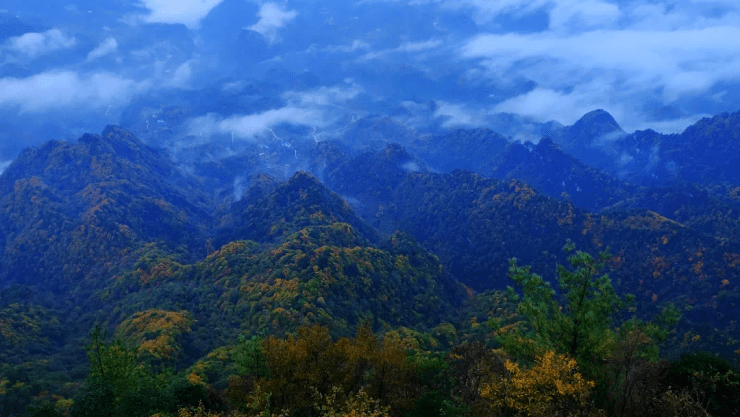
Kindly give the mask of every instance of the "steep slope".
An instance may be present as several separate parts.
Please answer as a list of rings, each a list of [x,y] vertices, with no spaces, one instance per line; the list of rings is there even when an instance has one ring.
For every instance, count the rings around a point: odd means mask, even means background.
[[[326,180],[327,185],[341,195],[348,201],[353,203],[355,209],[365,217],[374,213],[381,206],[387,202],[387,198],[404,178],[408,172],[419,171],[427,171],[424,163],[411,155],[401,146],[397,144],[390,144],[380,151],[366,152],[355,158],[350,159],[328,173]],[[356,196],[362,196],[361,201],[354,198]]]
[[[607,112],[601,109],[597,109],[586,114],[577,121],[574,125],[570,126],[564,131],[561,139],[563,148],[569,150],[574,150],[578,149],[583,150],[595,145],[600,139],[603,140],[608,137],[616,137],[625,133],[613,117]]]
[[[285,237],[309,226],[326,225],[338,222],[347,223],[356,229],[365,238],[374,242],[378,239],[377,233],[355,214],[351,207],[337,194],[331,191],[314,177],[304,172],[298,172],[291,178],[279,184],[273,178],[263,174],[256,175],[251,178],[250,185],[241,200],[232,204],[228,211],[218,219],[217,233],[219,245],[230,241],[247,239],[262,242],[279,242]]]
[[[602,109],[598,109],[588,113],[571,126],[552,131],[553,139],[569,154],[590,166],[602,170],[612,170],[618,157],[613,144],[626,134],[610,114]]]
[[[58,285],[86,277],[99,279],[114,259],[125,258],[131,249],[148,242],[159,242],[173,248],[178,246],[197,247],[203,242],[204,225],[211,222],[204,208],[208,198],[169,163],[166,156],[148,147],[123,129],[109,126],[101,135],[84,135],[76,144],[52,142],[24,151],[0,177],[0,255],[4,267],[0,273],[0,283],[19,282]]]
[[[681,134],[661,134],[650,129],[626,134],[608,113],[598,110],[586,115],[572,126],[553,132],[553,138],[567,152],[586,164],[638,185],[650,185],[671,184],[678,180],[693,182],[706,186],[723,184],[740,185],[740,144],[740,112],[719,115],[701,120],[690,126]]]
[[[513,257],[551,278],[556,264],[566,262],[561,248],[568,241],[574,241],[578,248],[594,253],[609,246],[614,256],[609,266],[617,289],[622,292],[635,294],[641,314],[650,314],[663,302],[672,302],[686,309],[688,321],[708,323],[719,329],[731,329],[734,321],[721,313],[723,307],[734,312],[740,251],[740,243],[717,238],[701,230],[696,230],[648,210],[616,211],[601,215],[592,214],[577,208],[571,203],[547,197],[522,182],[489,179],[465,171],[456,171],[451,174],[409,173],[399,183],[394,176],[385,183],[379,178],[378,189],[395,183],[394,192],[385,194],[381,204],[365,216],[369,222],[384,231],[406,230],[440,259],[459,280],[476,289],[502,288],[509,284],[507,276],[508,260]],[[351,196],[364,203],[366,196],[375,196],[377,189],[368,189]]]
[[[680,182],[672,185],[642,187],[626,198],[611,207],[607,208],[605,212],[633,211],[641,209],[650,210],[693,229],[725,240],[740,242],[740,201],[733,200],[731,196],[723,195],[715,190],[709,190],[694,183]]]
[[[523,181],[546,195],[570,201],[576,206],[591,211],[597,211],[627,198],[635,188],[584,164],[567,154],[549,138],[542,138],[537,145],[512,143],[507,146],[505,154],[501,157],[501,161],[494,171],[493,176],[497,178],[516,179]]]
[[[661,154],[663,159],[674,162],[683,179],[704,184],[712,184],[725,182],[740,187],[740,112],[725,114],[703,119],[688,128],[672,141],[665,141]]]
[[[464,289],[440,264],[409,237],[402,234],[393,235],[381,246],[373,246],[353,228],[345,223],[335,223],[324,226],[309,226],[287,237],[279,245],[262,249],[255,242],[243,241],[231,242],[210,255],[203,261],[190,265],[175,264],[166,258],[154,258],[142,269],[123,276],[110,292],[115,312],[109,318],[113,327],[137,312],[155,308],[171,311],[189,310],[197,321],[193,331],[194,343],[200,355],[223,344],[233,342],[237,335],[258,333],[279,334],[294,330],[301,324],[318,323],[329,326],[336,335],[349,335],[361,319],[370,318],[378,329],[389,329],[401,325],[428,329],[441,322],[453,319],[466,296]]]
[[[508,138],[488,129],[480,128],[476,129],[458,129],[443,135],[428,136],[418,137],[406,145],[410,152],[420,157],[436,170],[444,172],[450,172],[456,169],[467,169],[488,176],[492,176],[492,170],[499,161],[509,142]]]

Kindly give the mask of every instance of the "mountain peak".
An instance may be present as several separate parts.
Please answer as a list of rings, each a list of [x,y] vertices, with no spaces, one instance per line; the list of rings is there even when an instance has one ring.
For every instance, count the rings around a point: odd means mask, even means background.
[[[330,225],[337,222],[349,224],[364,237],[373,241],[377,240],[375,232],[364,223],[341,197],[330,190],[314,176],[304,172],[296,172],[294,176],[277,185],[268,193],[263,190],[256,192],[246,191],[249,197],[234,204],[231,209],[231,213],[224,217],[219,239],[224,243],[230,240],[247,239],[258,241],[268,241],[279,240],[308,226]],[[265,176],[260,182],[270,182]]]
[[[581,131],[585,130],[592,134],[598,135],[598,136],[616,131],[623,131],[623,130],[609,112],[602,109],[597,109],[586,114],[568,129],[571,131]]]
[[[599,160],[604,157],[594,146],[600,138],[610,134],[618,134],[624,131],[609,113],[601,109],[597,109],[586,114],[574,124],[565,129],[564,135],[559,138],[559,143],[567,153],[581,153],[587,150],[590,154],[587,159]]]

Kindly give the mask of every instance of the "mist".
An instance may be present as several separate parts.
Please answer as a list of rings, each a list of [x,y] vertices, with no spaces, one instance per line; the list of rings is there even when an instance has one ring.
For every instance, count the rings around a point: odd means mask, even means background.
[[[232,148],[268,142],[283,134],[283,142],[353,139],[342,133],[360,118],[386,116],[415,131],[432,134],[459,128],[487,127],[517,140],[538,141],[547,122],[570,126],[590,110],[603,109],[613,115],[626,132],[650,128],[663,133],[678,133],[703,116],[737,110],[732,99],[740,86],[740,60],[735,52],[740,48],[740,6],[730,1],[607,1],[541,0],[530,2],[364,0],[351,2],[273,2],[237,0],[185,1],[148,0],[107,3],[87,1],[41,8],[32,2],[8,1],[0,11],[0,113],[3,117],[0,161],[12,160],[22,149],[51,139],[74,140],[86,132],[100,132],[107,124],[119,124],[150,144],[177,152],[210,143]],[[347,144],[361,149],[362,143]]]

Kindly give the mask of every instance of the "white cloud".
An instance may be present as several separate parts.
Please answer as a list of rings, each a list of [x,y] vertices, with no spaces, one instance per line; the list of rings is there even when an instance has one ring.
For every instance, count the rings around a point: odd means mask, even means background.
[[[594,26],[598,24],[611,23],[619,16],[619,11],[617,6],[609,2],[597,0],[532,0],[528,1],[514,0],[364,0],[359,3],[386,2],[399,2],[421,6],[433,4],[438,5],[443,9],[454,10],[470,10],[472,19],[480,25],[484,25],[505,14],[522,15],[540,10],[546,10],[550,11],[551,26],[556,28],[568,23],[572,24],[576,23],[588,26]]]
[[[308,109],[289,106],[256,114],[237,116],[221,119],[217,115],[211,114],[194,119],[190,123],[189,132],[194,135],[211,136],[215,134],[233,134],[235,138],[250,140],[268,131],[272,128],[281,124],[289,124],[309,126],[322,126],[326,123],[322,112],[315,109]]]
[[[310,45],[312,46],[306,51],[310,53],[318,50],[319,51],[331,53],[349,53],[361,50],[369,49],[370,45],[363,41],[359,40],[355,40],[351,45],[333,45],[320,48],[314,45]]]
[[[550,28],[554,30],[572,30],[573,28],[596,27],[608,27],[617,22],[621,15],[619,8],[616,5],[601,1],[595,0],[563,1],[556,1],[550,13]]]
[[[167,85],[180,88],[186,87],[191,78],[193,74],[193,69],[198,62],[195,60],[188,60],[182,64],[178,67]]]
[[[282,124],[288,124],[320,128],[324,128],[335,122],[346,110],[341,106],[361,93],[362,89],[354,84],[329,87],[324,87],[302,92],[285,92],[282,97],[287,102],[284,107],[273,109],[260,113],[245,115],[238,115],[225,118],[212,114],[193,119],[189,124],[188,132],[192,135],[206,137],[219,134],[224,135],[231,135],[235,138],[246,140],[252,140],[273,128]]]
[[[208,15],[211,10],[220,4],[224,0],[142,0],[143,6],[150,10],[149,14],[142,17],[145,22],[152,23],[183,24],[190,28],[199,28],[200,20]]]
[[[278,30],[299,15],[296,10],[285,10],[276,4],[274,3],[264,3],[258,13],[260,20],[255,24],[249,27],[248,29],[258,32],[264,36],[271,44],[278,40]]]
[[[611,107],[623,117],[620,121],[628,128],[641,124],[644,117],[633,103],[643,102],[646,97],[666,103],[671,103],[703,94],[719,82],[740,82],[740,56],[736,53],[740,48],[740,27],[719,26],[697,29],[664,31],[648,30],[594,30],[570,36],[557,32],[530,34],[480,35],[469,41],[462,51],[464,57],[476,59],[488,70],[487,76],[496,82],[513,74],[526,77],[537,84],[538,88],[499,104],[495,110],[527,115],[543,121],[554,119],[566,124],[593,108]]]
[[[116,39],[112,38],[108,38],[102,42],[94,49],[88,53],[87,57],[87,61],[92,61],[109,54],[116,52],[118,45]]]
[[[297,106],[304,107],[329,106],[341,106],[341,104],[354,98],[363,91],[358,85],[351,85],[347,86],[343,85],[342,86],[322,87],[304,92],[286,92],[283,96],[287,101]]]
[[[465,127],[480,126],[486,124],[486,116],[485,112],[472,110],[463,104],[451,103],[443,101],[437,101],[438,108],[436,110],[433,115],[436,118],[440,118],[445,119],[441,126],[445,128],[458,127]]]
[[[58,29],[50,29],[50,30],[38,33],[35,32],[27,33],[17,37],[11,37],[6,43],[6,49],[11,52],[19,53],[30,58],[35,58],[62,49],[68,49],[73,47],[76,43],[76,38],[67,36]]]
[[[380,58],[386,55],[396,53],[415,53],[435,49],[444,45],[443,41],[439,39],[429,39],[429,40],[417,42],[404,42],[397,47],[392,49],[387,49],[368,53],[359,58],[360,61],[375,59]]]
[[[430,39],[430,40],[419,42],[407,42],[402,44],[393,51],[395,52],[417,52],[436,48],[442,45],[444,43],[440,40],[436,39]]]
[[[2,174],[10,165],[13,161],[11,160],[7,160],[9,161],[0,161],[0,174]]]
[[[85,76],[69,71],[52,71],[38,74],[25,78],[15,78],[9,77],[0,79],[0,107],[16,107],[22,112],[29,112],[33,113],[57,110],[86,109],[102,108],[113,103],[127,103],[133,95],[146,89],[147,83],[140,83],[109,73],[99,73]]]

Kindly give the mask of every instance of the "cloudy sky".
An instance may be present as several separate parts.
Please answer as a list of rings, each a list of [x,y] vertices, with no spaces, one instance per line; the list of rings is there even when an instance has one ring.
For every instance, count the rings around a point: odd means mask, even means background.
[[[170,139],[228,137],[234,140],[253,140],[279,126],[294,125],[312,133],[332,130],[347,120],[372,114],[390,116],[419,130],[487,126],[511,135],[529,124],[554,120],[568,126],[587,112],[599,108],[609,111],[627,131],[650,128],[666,133],[679,132],[703,116],[739,110],[735,100],[740,83],[740,4],[735,0],[531,0],[357,0],[353,1],[161,0],[78,1],[53,3],[39,0],[5,0],[0,7],[0,170],[24,147],[52,139],[75,139],[86,131],[98,132],[108,123],[122,124],[150,142],[158,140],[153,129],[167,126]]]

